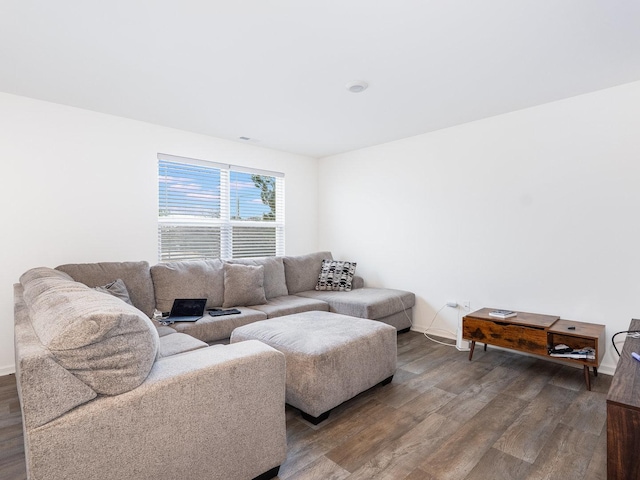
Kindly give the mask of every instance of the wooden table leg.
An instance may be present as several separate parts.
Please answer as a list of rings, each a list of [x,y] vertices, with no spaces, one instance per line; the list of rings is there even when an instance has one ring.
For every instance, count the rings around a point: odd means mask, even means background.
[[[583,367],[585,378],[586,386],[588,391],[592,390],[591,389],[590,380],[590,376],[589,367],[586,365],[584,365],[584,369]]]
[[[476,341],[471,341],[470,348],[469,357],[469,361],[473,360],[472,359],[473,354],[475,346]]]
[[[597,373],[597,367],[593,367],[594,377],[598,377],[597,376],[598,371]]]
[[[486,353],[487,349],[487,345],[485,342],[484,346],[484,350]]]

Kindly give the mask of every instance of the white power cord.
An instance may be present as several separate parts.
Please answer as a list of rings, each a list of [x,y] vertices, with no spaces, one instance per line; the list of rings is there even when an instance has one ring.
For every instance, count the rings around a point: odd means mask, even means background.
[[[456,343],[452,344],[447,343],[431,338],[428,334],[427,336],[427,331],[430,330],[437,316],[444,308],[449,305],[445,304],[436,312],[430,324],[427,328],[423,334],[428,339],[435,343],[441,344],[447,346],[451,346],[455,347]],[[403,308],[403,312],[407,318],[411,326],[413,326],[413,322],[411,318],[407,313],[407,309],[400,295],[396,295],[396,297],[400,302]],[[456,334],[447,330],[435,328],[433,331],[447,333],[453,336],[457,335]]]
[[[400,295],[396,295],[396,297],[400,302],[402,306],[403,310],[403,312],[407,318],[411,326],[413,326],[413,323],[411,317],[408,315],[406,307]]]
[[[425,329],[424,336],[431,341],[435,343],[447,346],[455,347],[456,345],[455,343],[453,344],[442,342],[431,337],[426,332],[430,330],[438,315],[447,305],[446,302],[434,315],[429,326]],[[438,331],[447,333],[451,335],[455,336],[455,334],[449,331],[442,329],[436,328],[432,330],[438,332]]]

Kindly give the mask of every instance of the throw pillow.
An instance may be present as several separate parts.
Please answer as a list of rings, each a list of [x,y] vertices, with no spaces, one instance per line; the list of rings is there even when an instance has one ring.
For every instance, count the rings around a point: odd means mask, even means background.
[[[115,297],[120,299],[129,305],[133,305],[130,298],[129,293],[124,282],[120,279],[117,279],[103,286],[94,287],[94,290],[104,293],[112,295]]]
[[[287,296],[289,293],[287,288],[283,257],[258,257],[256,258],[248,258],[228,260],[228,263],[234,264],[251,265],[260,265],[264,266],[264,283],[265,295],[267,299],[282,296]]]
[[[346,291],[351,291],[353,278],[357,263],[344,261],[323,260],[321,270],[315,290]]]
[[[264,266],[233,264],[224,262],[224,297],[223,308],[257,305],[267,303],[264,287]]]

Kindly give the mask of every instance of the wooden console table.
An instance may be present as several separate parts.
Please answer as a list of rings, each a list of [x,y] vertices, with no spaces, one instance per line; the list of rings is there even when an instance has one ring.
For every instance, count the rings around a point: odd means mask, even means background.
[[[471,341],[469,358],[471,362],[476,342],[484,343],[485,347],[489,344],[520,351],[559,361],[583,365],[584,376],[587,389],[591,390],[589,367],[593,368],[594,376],[597,376],[597,369],[604,355],[606,343],[605,338],[605,326],[596,324],[561,319],[557,316],[543,315],[524,312],[517,312],[517,316],[504,319],[496,318],[488,314],[495,309],[489,308],[484,308],[463,317],[463,339]],[[549,348],[558,344],[564,344],[574,349],[590,347],[595,350],[595,359],[575,359],[549,356]]]
[[[607,397],[607,479],[612,480],[628,480],[640,478],[640,464],[637,460],[637,455],[640,448],[640,363],[631,356],[632,352],[640,353],[640,338],[627,337],[625,341]],[[640,320],[633,319],[628,330],[640,330]]]

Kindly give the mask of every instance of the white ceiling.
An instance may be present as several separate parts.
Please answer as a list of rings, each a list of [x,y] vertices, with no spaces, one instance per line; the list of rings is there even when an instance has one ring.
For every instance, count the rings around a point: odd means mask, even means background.
[[[318,157],[390,141],[629,82],[640,80],[640,3],[636,0],[315,0],[0,0],[0,91],[36,98],[233,140],[246,135],[257,145]],[[347,92],[345,84],[358,79],[366,80],[371,87],[360,95]]]

